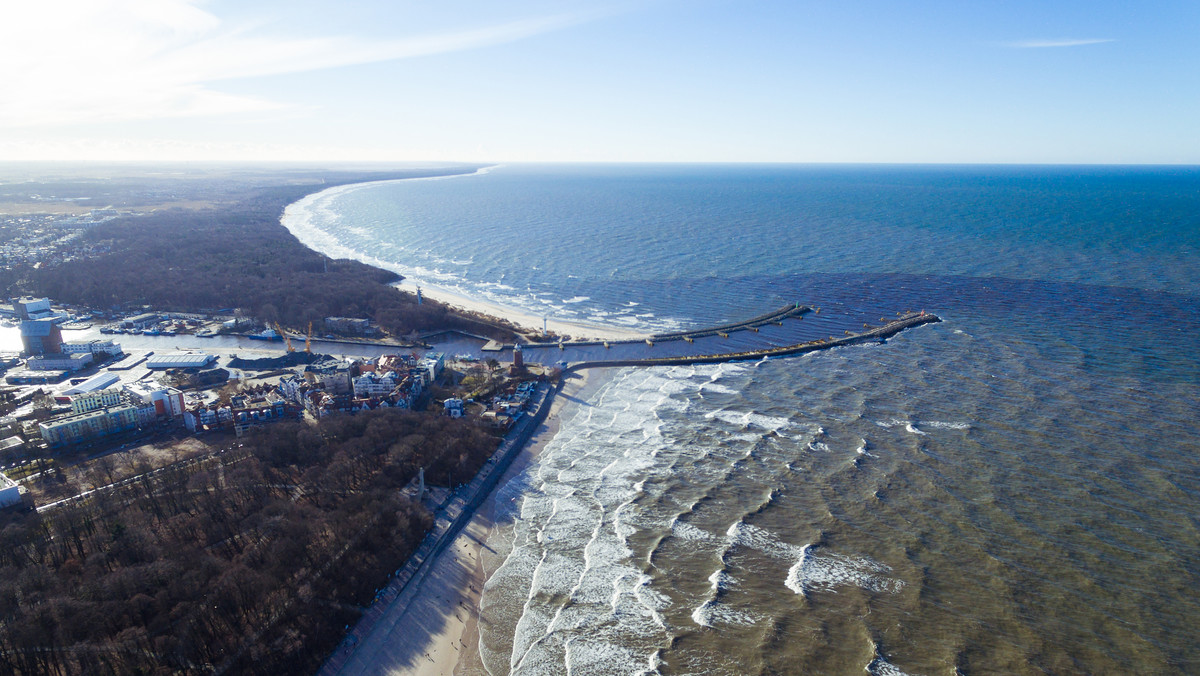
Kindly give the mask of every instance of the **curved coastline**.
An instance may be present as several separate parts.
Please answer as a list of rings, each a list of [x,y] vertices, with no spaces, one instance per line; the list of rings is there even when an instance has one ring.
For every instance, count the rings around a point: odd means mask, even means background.
[[[337,185],[309,194],[285,207],[279,222],[306,247],[332,258],[346,258],[404,276],[404,280],[394,285],[412,292],[419,286],[423,295],[447,305],[470,312],[500,318],[525,329],[536,332],[541,331],[543,327],[558,335],[578,338],[609,339],[642,339],[650,332],[587,322],[558,320],[540,317],[522,308],[480,299],[428,278],[437,274],[433,271],[417,271],[345,246],[328,233],[312,224],[310,215],[315,211],[321,211],[320,202],[351,192],[377,185],[415,181],[439,180],[480,176],[505,165],[490,165],[468,173],[389,179]],[[335,221],[340,216],[329,211],[328,216]]]

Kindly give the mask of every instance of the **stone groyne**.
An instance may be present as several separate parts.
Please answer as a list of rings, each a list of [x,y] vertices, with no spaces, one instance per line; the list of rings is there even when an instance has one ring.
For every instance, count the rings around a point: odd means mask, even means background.
[[[563,369],[563,374],[589,368],[684,365],[756,360],[764,358],[791,356],[838,347],[883,340],[905,329],[928,323],[941,322],[940,316],[929,313],[921,312],[907,314],[882,326],[839,338],[820,339],[792,345],[739,352],[735,353],[620,360],[600,360],[584,361],[568,364]]]
[[[814,310],[812,307],[796,303],[786,305],[774,311],[745,320],[717,326],[688,331],[653,334],[637,338],[602,340],[578,340],[523,343],[522,348],[541,348],[595,346],[603,345],[607,347],[613,345],[640,343],[644,342],[649,344],[682,340],[690,342],[698,338],[720,335],[725,337],[729,333],[744,330],[755,330],[759,327],[771,324],[781,324],[786,318],[797,317]],[[513,345],[507,345],[502,348],[512,349]]]

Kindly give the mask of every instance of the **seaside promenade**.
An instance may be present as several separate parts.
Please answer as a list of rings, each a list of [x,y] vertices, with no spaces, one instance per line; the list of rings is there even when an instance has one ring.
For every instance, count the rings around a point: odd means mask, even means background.
[[[387,665],[402,665],[416,658],[411,654],[393,654],[388,640],[397,626],[406,620],[413,600],[438,557],[471,518],[545,419],[555,395],[562,385],[560,380],[555,383],[541,383],[533,400],[533,408],[518,421],[506,436],[493,456],[471,482],[455,491],[436,512],[434,525],[418,549],[392,578],[388,586],[377,594],[375,601],[319,671],[319,676],[332,676],[336,674],[374,674]]]

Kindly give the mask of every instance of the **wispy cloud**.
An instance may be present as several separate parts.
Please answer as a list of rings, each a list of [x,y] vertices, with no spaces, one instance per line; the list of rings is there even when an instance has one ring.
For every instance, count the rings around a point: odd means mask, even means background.
[[[597,16],[579,13],[516,20],[489,26],[389,40],[364,40],[352,36],[296,37],[261,35],[248,27],[230,26],[203,8],[203,0],[45,0],[35,3],[5,3],[0,10],[0,119],[0,127],[19,127],[80,124],[111,121],[252,113],[281,108],[284,104],[263,98],[222,92],[212,84],[224,80],[291,73],[452,52],[508,43],[581,23]]]
[[[1083,39],[1067,38],[1062,38],[1058,39],[1032,39],[1008,42],[1003,44],[1008,47],[1019,48],[1050,48],[1073,47],[1115,42],[1113,39],[1097,38],[1087,38]]]

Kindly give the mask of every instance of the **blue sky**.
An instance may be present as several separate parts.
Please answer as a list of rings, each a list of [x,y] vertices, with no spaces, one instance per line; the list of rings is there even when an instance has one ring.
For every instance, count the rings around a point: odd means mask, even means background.
[[[853,162],[1200,163],[1200,2],[898,2],[894,1],[762,2],[711,0],[407,1],[43,0],[5,3],[0,12],[0,159],[108,160]]]

